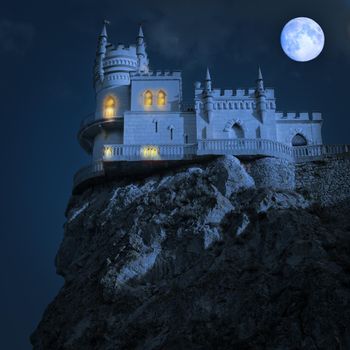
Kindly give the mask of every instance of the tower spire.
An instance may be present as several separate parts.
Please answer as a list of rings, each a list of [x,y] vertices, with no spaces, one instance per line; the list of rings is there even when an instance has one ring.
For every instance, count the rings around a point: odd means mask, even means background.
[[[257,109],[260,115],[261,121],[264,122],[266,117],[266,100],[263,77],[260,66],[258,66],[258,77],[256,81],[256,87],[255,94],[257,101]]]
[[[206,73],[205,86],[205,90],[206,92],[210,92],[212,88],[211,85],[211,78],[209,68],[207,67]]]
[[[148,65],[149,63],[146,51],[146,44],[144,40],[144,35],[142,27],[140,23],[137,39],[136,52],[138,60],[138,71],[141,72],[148,72],[149,68]]]
[[[143,29],[142,28],[142,24],[140,24],[139,27],[139,31],[138,38],[144,38]]]
[[[108,38],[107,34],[106,25],[110,23],[108,22],[110,21],[104,20],[102,29],[98,39],[98,43],[97,47],[95,63],[95,82],[98,80],[102,82],[104,78],[104,75],[103,62],[106,52],[107,38]]]
[[[258,66],[258,77],[256,81],[257,85],[256,89],[260,94],[264,92],[264,84],[261,68],[259,64]]]

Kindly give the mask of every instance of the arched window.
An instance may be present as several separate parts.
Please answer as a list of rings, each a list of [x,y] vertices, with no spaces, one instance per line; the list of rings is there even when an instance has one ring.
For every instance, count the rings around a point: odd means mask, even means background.
[[[104,101],[103,110],[103,114],[105,118],[111,118],[116,116],[116,99],[112,96],[107,96]]]
[[[147,106],[151,106],[153,103],[153,95],[151,91],[147,90],[144,94],[144,105]]]
[[[307,145],[307,141],[305,137],[299,133],[295,135],[292,140],[292,146],[305,146]]]
[[[164,91],[160,90],[158,93],[157,98],[157,105],[160,106],[165,106],[166,102],[166,95]]]

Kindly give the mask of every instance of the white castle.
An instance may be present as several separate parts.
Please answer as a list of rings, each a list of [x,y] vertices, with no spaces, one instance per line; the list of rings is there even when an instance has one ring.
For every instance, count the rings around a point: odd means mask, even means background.
[[[322,119],[321,113],[285,113],[276,111],[276,101],[273,88],[265,88],[262,74],[259,68],[255,87],[249,89],[225,90],[213,88],[210,74],[208,68],[204,82],[194,82],[194,100],[190,105],[183,102],[181,71],[150,71],[143,31],[141,26],[135,44],[128,46],[121,44],[115,45],[109,42],[105,23],[99,37],[94,70],[94,86],[96,94],[96,112],[83,121],[78,136],[80,144],[92,157],[92,164],[77,174],[76,183],[103,171],[106,164],[135,161],[165,161],[195,159],[207,155],[231,154],[242,157],[247,156],[266,156],[283,158],[293,162],[333,151],[323,146],[321,133]]]

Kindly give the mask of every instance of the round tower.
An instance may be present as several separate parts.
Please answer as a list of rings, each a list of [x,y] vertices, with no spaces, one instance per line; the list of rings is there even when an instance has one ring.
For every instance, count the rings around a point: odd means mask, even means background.
[[[108,143],[119,144],[123,144],[124,112],[130,109],[130,74],[137,72],[148,72],[148,60],[142,28],[140,27],[138,36],[134,45],[125,45],[120,43],[116,45],[109,42],[106,27],[107,21],[105,21],[100,35],[98,39],[94,69],[93,81],[96,97],[96,108],[94,114],[82,122],[81,128],[78,135],[81,146],[89,153],[93,155],[93,160],[98,160],[102,159],[103,145]]]

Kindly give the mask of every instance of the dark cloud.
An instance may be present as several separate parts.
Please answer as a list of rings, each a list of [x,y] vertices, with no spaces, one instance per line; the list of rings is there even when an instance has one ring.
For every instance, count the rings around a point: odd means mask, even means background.
[[[33,25],[29,23],[14,21],[6,19],[0,19],[0,50],[4,52],[10,53],[23,54],[29,49],[33,41],[35,34],[35,30]]]

